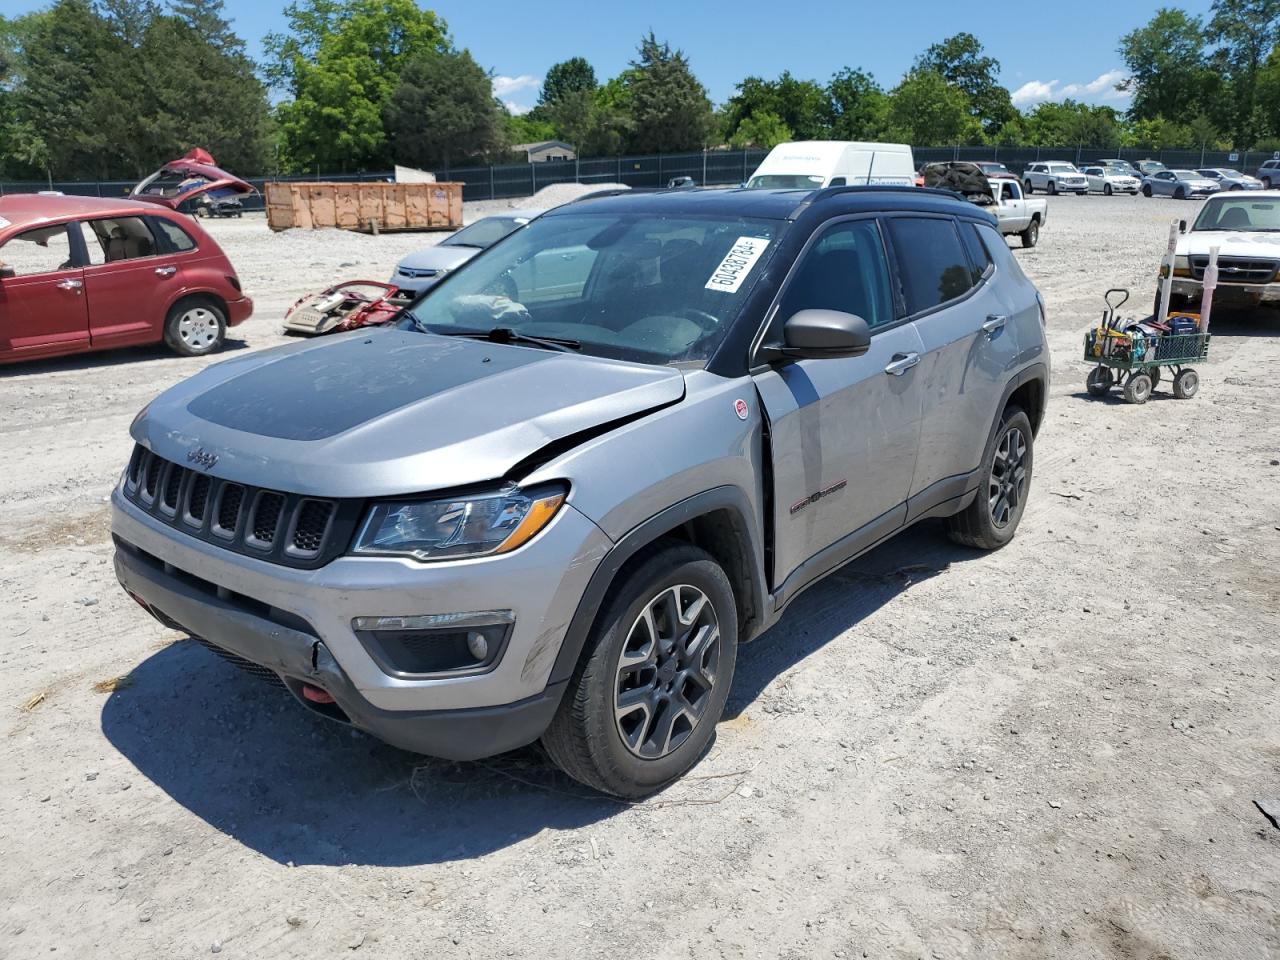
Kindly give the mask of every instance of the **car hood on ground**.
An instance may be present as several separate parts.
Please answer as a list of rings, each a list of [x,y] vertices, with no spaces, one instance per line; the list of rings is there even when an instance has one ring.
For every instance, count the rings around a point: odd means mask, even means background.
[[[212,366],[158,396],[133,423],[133,438],[163,457],[186,466],[200,449],[212,475],[281,491],[332,497],[365,497],[407,494],[496,481],[549,444],[677,402],[685,395],[684,378],[677,369],[530,348],[384,328],[259,352]]]
[[[1176,253],[1181,256],[1196,255],[1209,255],[1211,246],[1220,246],[1220,257],[1248,257],[1280,260],[1280,233],[1232,231],[1193,231],[1179,238]]]
[[[440,244],[410,253],[397,264],[397,268],[407,268],[417,270],[433,270],[438,271],[455,269],[482,251],[478,248]]]

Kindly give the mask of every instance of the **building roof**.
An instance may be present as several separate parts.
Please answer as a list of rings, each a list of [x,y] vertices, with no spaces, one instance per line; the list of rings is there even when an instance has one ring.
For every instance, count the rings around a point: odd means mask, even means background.
[[[557,147],[573,151],[573,145],[557,140],[539,142],[518,144],[512,146],[512,150],[523,152],[531,152],[546,148]]]

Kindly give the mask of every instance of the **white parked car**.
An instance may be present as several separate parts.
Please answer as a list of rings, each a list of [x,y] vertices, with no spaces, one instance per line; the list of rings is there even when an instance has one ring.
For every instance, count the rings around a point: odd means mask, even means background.
[[[1059,161],[1033,162],[1024,170],[1023,183],[1025,192],[1029,194],[1034,193],[1037,189],[1046,191],[1051,194],[1063,192],[1074,192],[1083,196],[1089,189],[1089,184],[1084,174],[1071,163]]]
[[[483,218],[465,227],[436,244],[411,253],[400,261],[389,281],[410,296],[417,296],[485,249],[502,239],[540,215],[544,211],[531,209],[514,209]]]
[[[1214,304],[1254,305],[1264,301],[1280,303],[1280,190],[1240,192],[1223,192],[1207,198],[1189,231],[1179,237],[1176,247],[1170,309],[1185,309],[1199,302],[1211,247],[1219,247],[1219,278],[1214,297]]]
[[[1089,166],[1084,168],[1083,173],[1087,180],[1089,191],[1110,195],[1117,193],[1127,193],[1135,195],[1140,191],[1141,181],[1137,178],[1121,172],[1117,169],[1100,166]]]

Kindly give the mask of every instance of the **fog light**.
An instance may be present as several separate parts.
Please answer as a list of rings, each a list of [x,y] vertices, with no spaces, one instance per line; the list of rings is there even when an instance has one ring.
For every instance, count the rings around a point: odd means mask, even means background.
[[[381,669],[389,675],[411,679],[482,673],[492,669],[500,658],[514,621],[512,611],[487,611],[478,613],[356,618],[352,625],[358,638]]]

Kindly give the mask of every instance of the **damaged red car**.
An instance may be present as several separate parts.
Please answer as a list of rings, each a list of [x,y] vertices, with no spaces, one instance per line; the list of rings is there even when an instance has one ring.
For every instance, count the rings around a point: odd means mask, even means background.
[[[236,272],[216,242],[193,220],[167,207],[135,201],[39,194],[13,194],[0,197],[0,363],[161,342],[180,354],[197,357],[221,348],[227,329],[250,317],[254,303],[243,294]]]
[[[203,148],[194,148],[181,158],[168,163],[136,185],[130,195],[135,199],[155,203],[198,216],[241,216],[243,209],[242,200],[257,191],[251,184],[216,166],[214,158]]]

